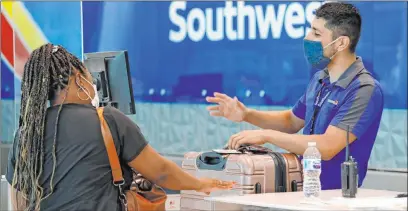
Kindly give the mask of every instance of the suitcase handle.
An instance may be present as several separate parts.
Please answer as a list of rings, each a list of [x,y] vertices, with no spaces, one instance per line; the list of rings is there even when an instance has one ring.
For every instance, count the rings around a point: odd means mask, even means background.
[[[197,158],[196,163],[198,169],[213,170],[219,171],[224,170],[227,159],[222,156],[222,155],[215,152],[207,152],[203,153]]]

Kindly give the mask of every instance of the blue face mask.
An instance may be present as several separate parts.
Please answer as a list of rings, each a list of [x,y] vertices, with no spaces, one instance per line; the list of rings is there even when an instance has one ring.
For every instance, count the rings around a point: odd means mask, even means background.
[[[335,55],[337,52],[332,56],[328,58],[324,56],[324,49],[333,44],[338,38],[337,39],[333,41],[324,47],[323,47],[321,42],[319,41],[313,41],[304,39],[304,51],[306,59],[311,66],[316,69],[321,70],[325,69],[331,61],[331,60]]]

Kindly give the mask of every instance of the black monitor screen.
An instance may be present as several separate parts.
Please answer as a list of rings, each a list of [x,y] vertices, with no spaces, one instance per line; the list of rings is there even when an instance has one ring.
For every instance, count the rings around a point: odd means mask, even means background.
[[[115,51],[113,52],[104,52],[88,53],[84,54],[85,60],[85,65],[92,75],[97,88],[101,106],[105,106],[109,105],[118,109],[128,115],[136,113],[132,85],[132,81],[130,75],[128,56],[127,51]]]

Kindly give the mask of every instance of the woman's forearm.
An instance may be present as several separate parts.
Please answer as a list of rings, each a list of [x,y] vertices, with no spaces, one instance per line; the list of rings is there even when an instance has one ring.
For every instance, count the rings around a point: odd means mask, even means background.
[[[130,167],[136,170],[147,179],[162,187],[174,190],[198,190],[201,186],[201,181],[198,179],[185,172],[178,166],[175,163],[156,152],[151,146],[147,145],[135,159],[128,163]]]
[[[166,162],[165,167],[161,173],[160,179],[156,182],[159,186],[169,189],[174,190],[197,190],[200,188],[201,184],[200,180],[195,177],[184,171],[172,161],[166,159]]]

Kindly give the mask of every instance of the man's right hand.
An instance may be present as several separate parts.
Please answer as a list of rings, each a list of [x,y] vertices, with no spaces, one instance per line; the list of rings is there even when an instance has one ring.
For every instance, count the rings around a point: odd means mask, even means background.
[[[225,118],[235,122],[239,122],[243,121],[248,110],[245,105],[236,98],[237,97],[232,98],[226,95],[221,93],[215,92],[213,97],[208,97],[206,98],[207,102],[216,103],[219,105],[211,106],[207,107],[207,110],[209,110],[211,116],[220,116],[225,117]]]

